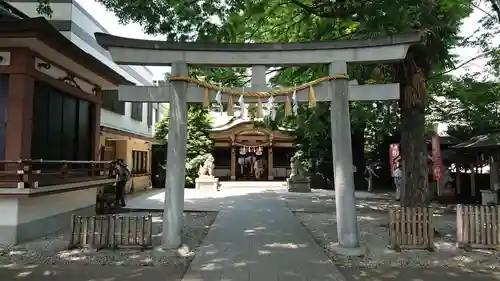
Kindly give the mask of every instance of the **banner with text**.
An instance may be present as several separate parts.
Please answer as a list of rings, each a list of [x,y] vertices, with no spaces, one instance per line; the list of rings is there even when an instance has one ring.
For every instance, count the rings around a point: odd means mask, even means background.
[[[400,153],[400,147],[399,143],[392,143],[394,144],[390,144],[389,153],[390,164],[391,176],[394,177],[394,172],[396,167],[397,162],[399,162],[401,158]]]
[[[442,160],[440,148],[440,140],[438,135],[432,137],[432,166],[433,176],[434,180],[439,181],[443,178],[444,174],[444,170]]]

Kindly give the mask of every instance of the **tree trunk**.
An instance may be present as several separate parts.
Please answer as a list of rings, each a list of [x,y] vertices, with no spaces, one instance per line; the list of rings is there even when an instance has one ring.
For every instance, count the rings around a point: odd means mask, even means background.
[[[396,71],[400,85],[401,130],[401,136],[400,147],[402,159],[403,182],[401,190],[401,206],[426,206],[429,202],[428,171],[427,148],[424,135],[425,131],[425,109],[428,101],[427,78],[429,66],[423,55],[413,48],[411,48],[408,53],[407,57],[402,63],[398,64]]]

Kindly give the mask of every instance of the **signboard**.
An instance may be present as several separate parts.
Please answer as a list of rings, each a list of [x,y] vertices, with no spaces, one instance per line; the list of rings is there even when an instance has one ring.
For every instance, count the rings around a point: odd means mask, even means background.
[[[396,167],[396,163],[401,159],[400,152],[400,147],[399,143],[393,143],[395,144],[390,144],[389,153],[390,164],[391,176],[394,177],[394,172]]]
[[[437,135],[432,137],[432,161],[433,159],[432,166],[433,176],[434,180],[439,181],[443,180],[444,173],[444,169],[441,156],[439,135],[438,137]]]

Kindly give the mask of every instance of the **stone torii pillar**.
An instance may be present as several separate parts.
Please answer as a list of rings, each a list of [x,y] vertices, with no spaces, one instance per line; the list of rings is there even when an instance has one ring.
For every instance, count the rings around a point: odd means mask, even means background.
[[[164,199],[163,229],[162,233],[163,243],[162,247],[166,250],[176,248],[181,244],[181,240],[184,203],[185,174],[186,162],[187,136],[187,83],[183,81],[172,81],[172,90],[170,96],[168,147],[167,164]],[[188,65],[184,62],[177,62],[172,64],[171,73],[176,76],[188,76]]]
[[[333,155],[334,173],[336,212],[338,244],[331,246],[333,251],[346,255],[362,255],[364,251],[360,248],[357,222],[355,192],[353,174],[353,167],[351,143],[351,135],[349,105],[348,80],[344,79],[338,79],[330,82],[331,106],[330,105],[332,150]],[[346,62],[332,62],[329,66],[329,75],[341,75],[347,73],[347,66]]]

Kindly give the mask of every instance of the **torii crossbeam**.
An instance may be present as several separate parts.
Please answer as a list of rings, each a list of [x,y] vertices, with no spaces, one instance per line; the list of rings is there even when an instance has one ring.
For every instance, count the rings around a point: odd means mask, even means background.
[[[173,86],[170,82],[156,86],[135,86],[123,85],[119,87],[119,100],[129,102],[162,103],[166,103],[170,102],[170,98]],[[357,85],[354,83],[349,83],[349,101],[356,101],[396,100],[399,99],[399,83],[372,85]],[[202,103],[203,99],[204,89],[196,85],[188,85],[186,101],[189,103]],[[328,84],[324,83],[315,87],[317,101],[322,102],[331,101],[331,96],[328,88]],[[308,89],[297,91],[297,98],[298,102],[307,102],[308,98]],[[243,90],[248,91],[260,91],[265,92],[271,90],[265,87],[259,86],[254,86]],[[210,100],[215,99],[216,91],[210,90],[209,94]],[[250,103],[255,102],[257,98],[249,97],[245,100]],[[276,102],[284,101],[284,96],[276,96]],[[235,91],[241,91],[244,89],[231,89]],[[222,102],[227,102],[225,95]]]

